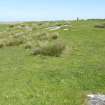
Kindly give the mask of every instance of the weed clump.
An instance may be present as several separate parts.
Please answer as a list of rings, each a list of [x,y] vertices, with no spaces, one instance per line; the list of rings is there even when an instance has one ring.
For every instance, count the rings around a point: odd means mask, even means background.
[[[96,28],[105,28],[105,24],[100,24],[98,25],[93,26]]]
[[[26,49],[31,49],[32,48],[32,44],[33,43],[29,42],[25,44],[24,47]]]
[[[6,41],[5,45],[8,46],[17,46],[22,44],[24,42],[22,40],[16,39],[10,39]]]
[[[58,39],[59,34],[57,33],[52,33],[50,37],[52,37],[50,38],[54,40]]]
[[[48,33],[46,32],[39,32],[39,34],[38,32],[36,36],[37,40],[43,41],[44,40],[48,40]]]
[[[65,48],[65,46],[63,42],[61,41],[57,41],[59,40],[51,42],[50,42],[47,44],[43,46],[38,47],[33,49],[32,54],[35,55],[39,55],[52,56],[58,56],[56,57],[60,56]]]
[[[26,49],[30,49],[32,51],[32,55],[37,55],[54,56],[60,56],[62,53],[65,47],[64,43],[63,42],[59,40],[59,36],[58,32],[46,31],[40,28],[43,27],[44,27],[44,22],[42,25],[42,23],[34,25],[32,24],[33,25],[29,24],[27,24],[21,23],[23,24],[19,24],[9,25],[8,28],[5,33],[1,33],[0,36],[1,39],[0,44],[0,48],[4,47],[4,46],[8,47],[13,46],[18,46],[23,45],[21,46],[25,48]]]
[[[4,44],[0,42],[0,48],[3,48]]]
[[[35,47],[37,48],[32,49],[32,55],[40,55],[42,51],[43,50],[39,47]]]

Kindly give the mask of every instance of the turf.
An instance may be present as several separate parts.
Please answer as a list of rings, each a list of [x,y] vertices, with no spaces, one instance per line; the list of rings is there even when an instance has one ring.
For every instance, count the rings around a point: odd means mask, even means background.
[[[61,30],[59,30],[60,36],[65,42],[68,48],[64,55],[60,57],[38,56],[34,56],[30,55],[28,50],[23,49],[22,47],[18,47],[14,46],[12,47],[8,47],[0,49],[0,105],[84,105],[86,97],[87,94],[92,93],[105,93],[105,38],[105,29],[95,29],[94,26],[96,24],[104,22],[105,21],[95,21],[91,20],[91,21],[87,20],[89,21],[71,22],[72,26],[72,29],[67,31]],[[0,26],[0,31],[1,31],[5,30],[5,26]]]

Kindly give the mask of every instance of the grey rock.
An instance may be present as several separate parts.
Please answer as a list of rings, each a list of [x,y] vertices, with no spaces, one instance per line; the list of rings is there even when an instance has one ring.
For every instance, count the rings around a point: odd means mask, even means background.
[[[105,105],[105,95],[99,94],[90,94],[92,95],[88,95],[88,104],[86,105]]]
[[[49,27],[46,29],[53,30],[58,30],[62,27],[58,26],[52,26],[54,27]]]

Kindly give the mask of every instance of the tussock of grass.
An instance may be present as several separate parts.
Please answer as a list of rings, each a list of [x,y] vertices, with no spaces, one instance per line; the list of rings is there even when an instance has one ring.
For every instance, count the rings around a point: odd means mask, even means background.
[[[35,31],[38,26],[38,25],[42,27],[43,25],[43,23],[36,25],[31,24],[29,25],[25,24],[21,23],[23,24],[9,25],[5,33],[5,36],[2,38],[2,35],[0,35],[1,37],[4,41],[0,41],[1,45],[0,43],[1,49],[4,45],[8,47],[11,46],[17,46],[21,45],[24,46],[25,49],[34,49],[33,55],[41,54],[44,55],[55,56],[59,56],[62,52],[63,49],[64,51],[64,46],[61,41],[60,43],[58,40],[59,38],[59,34],[56,32],[50,32],[43,30],[39,31]],[[41,46],[44,45],[45,45],[46,43],[46,46]],[[34,28],[34,32],[33,30]]]
[[[18,46],[22,44],[23,44],[23,40],[19,39],[12,38],[12,39],[6,41],[5,45],[8,46]]]
[[[41,47],[34,48],[32,54],[35,55],[42,55],[53,56],[57,56],[57,57],[61,55],[63,50],[65,49],[65,46],[63,42],[61,41],[55,40],[57,41],[50,42],[45,45],[39,46]]]
[[[50,35],[50,39],[55,40],[59,38],[59,34],[56,32],[55,32]]]
[[[105,24],[100,24],[98,25],[93,26],[96,28],[105,28]]]
[[[1,49],[4,45],[1,41],[0,43],[0,47]]]

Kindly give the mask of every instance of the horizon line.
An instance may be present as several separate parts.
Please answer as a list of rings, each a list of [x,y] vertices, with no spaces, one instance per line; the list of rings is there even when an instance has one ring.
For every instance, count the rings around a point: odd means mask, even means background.
[[[74,19],[56,19],[54,20],[50,19],[46,20],[48,19],[44,20],[45,19],[39,20],[30,19],[28,20],[11,20],[13,21],[9,20],[0,20],[0,24],[3,23],[13,23],[26,22],[48,22],[53,21],[51,22],[62,21],[74,21],[78,19],[81,20],[105,20],[105,18],[80,18],[78,17]]]

